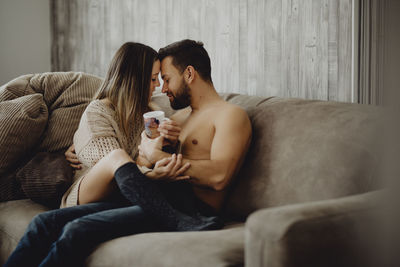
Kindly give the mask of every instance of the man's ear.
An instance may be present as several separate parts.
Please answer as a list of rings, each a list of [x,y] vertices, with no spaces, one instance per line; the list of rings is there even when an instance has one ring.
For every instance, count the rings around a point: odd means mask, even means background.
[[[196,72],[193,66],[189,65],[189,67],[188,65],[185,71],[184,77],[187,83],[189,84],[193,82],[195,78]]]

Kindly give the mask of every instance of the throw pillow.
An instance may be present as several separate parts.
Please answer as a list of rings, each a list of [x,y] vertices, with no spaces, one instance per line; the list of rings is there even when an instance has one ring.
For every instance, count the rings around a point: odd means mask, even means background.
[[[24,158],[38,142],[46,127],[48,116],[47,106],[44,102],[41,94],[32,94],[11,100],[0,102],[0,177],[6,172],[12,168],[17,166],[20,159]]]
[[[40,152],[35,155],[28,163],[17,172],[16,178],[20,185],[23,192],[26,196],[34,201],[46,206],[53,208],[58,208],[62,197],[65,191],[71,186],[73,179],[73,170],[65,158],[64,153],[58,153]]]
[[[48,106],[49,114],[48,126],[43,134],[42,140],[39,146],[39,151],[47,151],[49,152],[64,151],[73,143],[73,136],[79,124],[82,114],[98,89],[102,82],[101,78],[88,74],[80,72],[48,72],[50,73],[35,74],[29,81],[29,85],[35,92],[40,93],[44,96],[44,100]]]
[[[7,101],[5,100],[10,100],[27,95],[37,93],[30,87],[29,86],[29,80],[35,75],[31,74],[27,74],[29,75],[24,75],[16,78],[12,80],[0,87],[0,102]]]

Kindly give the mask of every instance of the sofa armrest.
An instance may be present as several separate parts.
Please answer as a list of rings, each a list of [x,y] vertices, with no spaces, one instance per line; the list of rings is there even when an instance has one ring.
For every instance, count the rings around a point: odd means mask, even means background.
[[[275,267],[300,266],[368,266],[365,252],[370,248],[365,245],[372,237],[368,233],[376,224],[377,216],[373,215],[382,192],[375,191],[367,193],[335,199],[297,204],[273,208],[269,208],[257,211],[250,215],[245,225],[245,264],[250,267],[261,266]]]

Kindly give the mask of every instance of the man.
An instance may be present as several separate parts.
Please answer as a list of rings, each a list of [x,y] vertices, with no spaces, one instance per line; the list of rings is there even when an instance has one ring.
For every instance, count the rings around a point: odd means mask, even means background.
[[[216,91],[212,81],[210,59],[202,43],[189,40],[182,40],[159,50],[159,54],[161,62],[161,72],[164,83],[162,90],[169,98],[172,108],[182,110],[175,113],[171,118],[174,122],[160,124],[161,137],[154,139],[150,139],[143,133],[140,148],[141,155],[153,164],[158,160],[170,156],[161,150],[164,137],[173,140],[179,139],[179,151],[183,156],[183,164],[190,162],[190,168],[183,174],[190,176],[189,182],[193,185],[194,192],[197,197],[218,211],[221,207],[226,194],[227,187],[240,167],[250,143],[251,135],[251,124],[246,112],[239,107],[222,100]]]

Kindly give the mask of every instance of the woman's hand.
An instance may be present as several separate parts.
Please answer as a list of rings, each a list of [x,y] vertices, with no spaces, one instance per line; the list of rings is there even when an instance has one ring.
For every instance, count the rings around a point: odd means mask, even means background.
[[[185,163],[187,164],[182,165],[182,156],[180,153],[177,157],[174,153],[171,157],[162,159],[156,162],[155,166],[151,172],[146,173],[146,176],[152,179],[159,180],[167,180],[174,181],[181,180],[190,179],[190,176],[182,175],[190,166],[190,163]]]
[[[64,155],[65,155],[66,159],[70,164],[71,167],[78,170],[82,168],[81,163],[78,159],[76,155],[75,150],[74,144],[72,144],[67,150]]]
[[[160,132],[160,135],[169,140],[172,145],[175,145],[178,140],[181,130],[181,129],[178,123],[175,121],[168,119],[169,120],[164,120],[159,126],[157,130]]]

